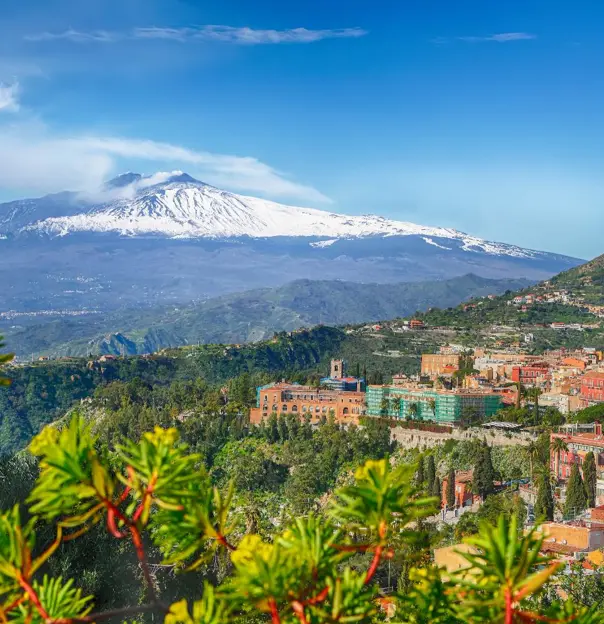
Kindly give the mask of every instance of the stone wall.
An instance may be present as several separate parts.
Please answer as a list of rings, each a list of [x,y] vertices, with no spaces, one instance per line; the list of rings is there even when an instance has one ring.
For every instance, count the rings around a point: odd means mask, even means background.
[[[397,440],[398,444],[403,448],[407,449],[419,447],[421,449],[430,448],[445,443],[448,439],[461,440],[467,440],[475,438],[481,440],[486,439],[489,446],[528,445],[534,438],[531,434],[524,432],[518,432],[514,433],[486,430],[479,428],[474,428],[465,430],[453,429],[451,433],[437,433],[426,431],[408,429],[400,427],[396,427],[392,429],[392,437]]]

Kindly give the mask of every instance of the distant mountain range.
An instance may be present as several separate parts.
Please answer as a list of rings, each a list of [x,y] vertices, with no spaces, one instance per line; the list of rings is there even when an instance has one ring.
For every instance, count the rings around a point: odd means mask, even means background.
[[[257,290],[223,296],[180,308],[165,307],[146,309],[122,310],[109,314],[77,317],[37,319],[10,319],[0,324],[0,331],[5,333],[9,348],[22,356],[32,354],[59,355],[85,355],[89,353],[135,354],[153,352],[162,348],[194,343],[239,343],[259,341],[270,337],[276,332],[323,324],[339,325],[379,320],[408,315],[434,306],[449,307],[469,299],[526,287],[529,283],[523,279],[490,280],[472,274],[444,281],[389,284],[361,284],[352,282],[299,280],[277,288]]]
[[[542,279],[581,263],[575,258],[488,241],[452,229],[419,225],[371,215],[351,216],[308,208],[286,206],[271,201],[238,195],[209,186],[180,171],[143,176],[133,172],[117,177],[93,194],[66,192],[0,204],[0,312],[12,309],[20,311],[92,308],[105,311],[141,305],[180,304],[252,288],[278,286],[299,279],[389,283],[445,279],[470,273],[485,277]]]

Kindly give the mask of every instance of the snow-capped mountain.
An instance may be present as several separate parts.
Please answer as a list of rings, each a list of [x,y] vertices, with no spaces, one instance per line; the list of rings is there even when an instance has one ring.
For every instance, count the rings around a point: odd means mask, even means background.
[[[91,309],[105,311],[126,306],[174,302],[182,303],[225,293],[279,285],[299,279],[386,283],[445,279],[472,273],[482,277],[544,279],[581,263],[578,259],[484,240],[453,229],[420,225],[371,215],[351,216],[328,211],[286,205],[224,191],[201,182],[180,171],[143,176],[129,172],[110,181],[94,194],[68,192],[0,204],[0,311],[16,310]]]
[[[152,235],[181,238],[286,237],[316,237],[329,239],[311,244],[315,246],[328,245],[330,240],[376,236],[420,236],[426,244],[449,251],[446,241],[456,241],[464,251],[479,251],[489,254],[527,258],[534,257],[536,252],[505,244],[489,242],[449,228],[433,227],[388,219],[374,215],[352,216],[310,208],[296,207],[224,191],[196,180],[183,172],[170,172],[145,177],[132,173],[124,174],[107,183],[97,195],[89,196],[62,193],[59,197],[64,203],[64,214],[57,214],[56,195],[41,199],[52,202],[52,213],[42,214],[32,208],[36,200],[17,203],[5,215],[8,219],[3,220],[0,212],[0,234],[4,224],[9,226],[15,218],[19,224],[18,231],[36,232],[57,236],[86,232],[111,232],[126,236]],[[28,222],[23,223],[23,216],[29,217]]]

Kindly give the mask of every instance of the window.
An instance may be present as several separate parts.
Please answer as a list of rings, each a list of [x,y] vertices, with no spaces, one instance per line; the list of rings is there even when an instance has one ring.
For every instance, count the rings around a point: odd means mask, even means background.
[[[349,413],[349,409],[350,408],[346,407],[343,409],[343,413],[344,415],[348,415]]]
[[[285,404],[283,404],[282,407],[282,412],[287,412],[288,410],[288,406]]]
[[[298,407],[297,405],[293,405],[292,408],[292,413],[294,413],[298,412]]]
[[[305,406],[302,407],[302,412],[307,412],[307,407]]]
[[[278,410],[278,406],[277,404],[273,404],[272,406],[272,410],[273,412],[277,412]]]

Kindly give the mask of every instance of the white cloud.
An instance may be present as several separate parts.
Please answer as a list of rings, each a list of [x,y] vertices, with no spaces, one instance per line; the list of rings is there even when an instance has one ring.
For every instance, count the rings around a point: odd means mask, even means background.
[[[360,28],[325,29],[315,30],[303,28],[298,28],[281,30],[267,29],[255,29],[247,27],[235,27],[224,25],[205,25],[197,27],[170,28],[164,27],[141,27],[128,31],[79,31],[72,29],[60,32],[46,32],[28,35],[24,38],[31,41],[65,40],[77,43],[111,43],[119,41],[138,39],[151,39],[170,40],[182,42],[199,40],[214,41],[246,45],[290,43],[310,43],[326,39],[343,38],[356,38],[366,35],[367,31]]]
[[[17,83],[10,85],[5,85],[0,82],[0,112],[13,112],[19,109],[18,95],[19,87]]]
[[[15,191],[55,192],[67,189],[83,191],[94,191],[118,169],[123,160],[147,161],[163,166],[177,164],[188,170],[191,174],[219,187],[285,200],[315,203],[329,203],[330,199],[312,187],[297,183],[281,172],[254,158],[210,153],[156,141],[113,137],[85,136],[66,137],[54,136],[39,126],[0,126],[0,188]]]
[[[494,42],[503,43],[515,41],[537,39],[536,35],[524,32],[508,32],[506,33],[501,33],[485,36],[471,36],[459,37],[456,39],[463,41],[472,43],[481,42]]]

